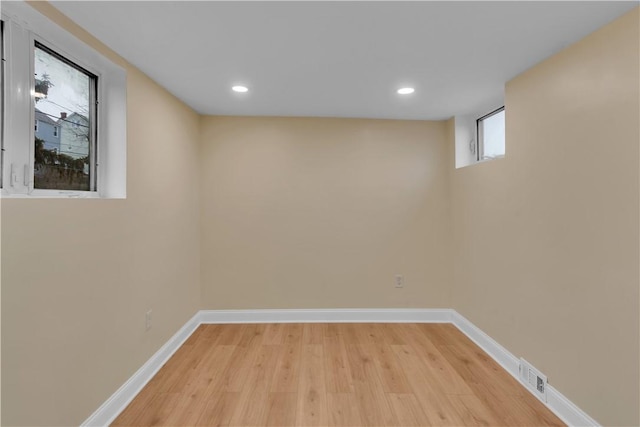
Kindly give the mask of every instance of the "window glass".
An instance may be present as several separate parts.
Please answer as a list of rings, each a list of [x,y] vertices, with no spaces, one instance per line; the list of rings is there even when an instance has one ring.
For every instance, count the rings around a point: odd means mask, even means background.
[[[34,136],[34,189],[45,189],[87,191],[93,190],[92,175],[94,171],[93,163],[95,140],[94,123],[95,76],[72,63],[44,46],[36,43],[34,61],[35,117],[37,124]]]
[[[479,152],[479,159],[482,160],[505,156],[505,111],[502,107],[499,111],[478,120]]]

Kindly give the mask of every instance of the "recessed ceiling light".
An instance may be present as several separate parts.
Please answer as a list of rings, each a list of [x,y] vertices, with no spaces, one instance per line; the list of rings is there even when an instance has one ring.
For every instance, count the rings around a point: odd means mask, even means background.
[[[414,93],[415,89],[411,87],[405,87],[397,90],[397,93],[400,94],[405,95],[409,94]]]
[[[239,85],[237,85],[232,87],[232,90],[236,92],[243,93],[248,92],[249,89],[245,86]]]

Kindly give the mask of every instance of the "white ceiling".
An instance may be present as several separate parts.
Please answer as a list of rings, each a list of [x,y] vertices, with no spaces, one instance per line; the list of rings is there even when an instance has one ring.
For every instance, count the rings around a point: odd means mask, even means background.
[[[196,2],[169,2],[53,1],[57,8],[200,113],[218,115],[322,116],[415,119],[445,119],[453,115],[473,112],[502,101],[504,82],[638,5],[638,1],[500,2]],[[402,86],[414,86],[416,93],[400,97],[395,90]],[[251,88],[248,94],[236,94],[229,89],[236,84],[243,84]]]

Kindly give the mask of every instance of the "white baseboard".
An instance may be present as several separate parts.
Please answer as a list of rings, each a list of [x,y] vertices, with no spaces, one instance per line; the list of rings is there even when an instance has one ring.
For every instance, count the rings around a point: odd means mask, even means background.
[[[126,407],[200,324],[263,323],[421,323],[452,323],[462,332],[480,347],[518,381],[519,359],[464,317],[452,309],[293,309],[289,310],[202,310],[196,314],[121,387],[80,426],[108,426]],[[586,426],[601,427],[598,423],[549,384],[547,390],[548,400],[546,404],[561,420],[570,426]]]
[[[385,323],[450,323],[453,310],[450,309],[285,309],[281,310],[204,310],[200,311],[201,323],[208,323],[212,324],[219,323]]]
[[[195,330],[200,324],[199,313],[197,313],[175,334],[105,402],[88,418],[81,425],[81,427],[97,426],[109,426],[159,370]]]
[[[499,344],[489,336],[463,316],[452,309],[452,323],[469,338],[490,356],[510,374],[520,382],[519,371],[519,359]],[[547,401],[545,405],[561,419],[565,423],[569,426],[592,427],[600,427],[600,424],[579,408],[557,390],[550,385],[547,385]],[[530,391],[532,395],[538,397],[525,386],[523,386],[526,390]]]
[[[552,386],[547,385],[547,406],[564,422],[569,426],[600,427],[600,424],[563,395]]]

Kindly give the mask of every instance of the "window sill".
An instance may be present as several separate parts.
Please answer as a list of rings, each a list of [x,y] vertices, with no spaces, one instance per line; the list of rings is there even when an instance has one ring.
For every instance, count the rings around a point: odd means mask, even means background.
[[[501,156],[490,157],[486,157],[477,161],[476,163],[482,163],[491,161],[496,160],[504,159],[505,157],[505,155],[499,155]]]
[[[102,199],[98,192],[92,191],[68,191],[46,190],[34,190],[30,193],[26,194],[22,193],[12,193],[6,190],[2,190],[0,194],[0,198],[4,198],[9,199],[9,198],[24,199],[66,199],[70,198],[85,199]]]

